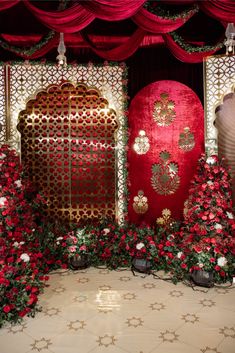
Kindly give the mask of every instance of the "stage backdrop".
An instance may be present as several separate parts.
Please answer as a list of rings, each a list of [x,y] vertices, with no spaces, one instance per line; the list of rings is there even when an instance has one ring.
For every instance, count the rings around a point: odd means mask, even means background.
[[[198,159],[204,149],[204,115],[202,106],[198,97],[190,88],[179,82],[167,80],[163,80],[151,84],[142,89],[132,100],[129,111],[129,129],[130,133],[128,157],[129,169],[129,220],[138,224],[144,223],[154,224],[157,218],[161,216],[163,209],[169,209],[173,218],[182,220],[184,203],[188,195],[189,184],[195,172]]]

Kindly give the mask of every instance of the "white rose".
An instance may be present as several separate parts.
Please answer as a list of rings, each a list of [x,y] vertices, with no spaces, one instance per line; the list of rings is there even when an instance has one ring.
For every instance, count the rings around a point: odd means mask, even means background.
[[[214,227],[216,228],[214,229],[222,229],[222,225],[217,223],[216,223]]]
[[[7,198],[5,197],[0,197],[0,207],[5,206],[5,204],[7,200]]]
[[[178,252],[176,256],[178,256],[176,257],[180,259],[183,253],[184,252]]]
[[[210,165],[212,165],[216,163],[216,159],[215,158],[211,156],[212,157],[208,157],[206,160],[206,163]]]
[[[141,242],[137,244],[136,247],[137,250],[140,250],[144,247],[146,246]]]
[[[61,236],[59,237],[57,237],[57,241],[59,241],[63,239],[63,237]]]
[[[14,247],[18,247],[20,245],[16,240],[13,244]]]
[[[229,219],[233,219],[234,218],[232,213],[230,212],[226,212],[227,216]]]
[[[213,182],[211,181],[207,181],[208,186],[209,185],[213,185]]]
[[[0,159],[4,159],[6,156],[4,153],[0,153]]]
[[[103,231],[105,235],[109,233],[110,231],[110,229],[106,228],[104,228]]]
[[[13,183],[19,188],[22,186],[21,180],[17,180]]]
[[[218,257],[217,264],[218,266],[223,267],[227,264],[228,261],[227,260],[225,257],[220,257],[219,259]]]
[[[29,262],[30,258],[28,254],[24,253],[19,257],[25,262]]]

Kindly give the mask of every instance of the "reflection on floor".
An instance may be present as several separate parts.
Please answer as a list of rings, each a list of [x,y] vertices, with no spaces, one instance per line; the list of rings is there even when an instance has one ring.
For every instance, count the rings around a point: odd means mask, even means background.
[[[0,352],[5,353],[27,353],[31,352],[52,353],[161,353],[235,353],[235,304],[234,295],[235,289],[217,288],[206,289],[197,287],[196,291],[180,283],[175,285],[170,282],[154,279],[151,275],[146,277],[139,275],[135,277],[130,271],[110,271],[106,269],[89,268],[83,271],[60,271],[50,276],[49,286],[40,298],[42,312],[38,313],[35,318],[26,318],[21,325],[7,326],[0,330]]]

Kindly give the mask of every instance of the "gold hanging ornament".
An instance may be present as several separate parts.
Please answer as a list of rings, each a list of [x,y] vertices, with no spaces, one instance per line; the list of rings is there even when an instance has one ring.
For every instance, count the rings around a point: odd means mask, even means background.
[[[134,211],[138,214],[143,214],[147,212],[148,208],[148,200],[146,196],[144,196],[144,192],[141,190],[139,190],[138,193],[138,195],[134,197],[133,207]]]
[[[142,155],[147,153],[150,147],[149,140],[144,130],[140,130],[139,133],[138,137],[135,138],[135,142],[133,146],[134,149],[136,153]]]
[[[167,151],[161,151],[160,156],[161,162],[156,164],[152,164],[152,174],[151,183],[153,188],[158,194],[163,195],[167,195],[174,194],[179,187],[180,183],[180,178],[178,174],[178,164],[175,162],[170,162],[169,160],[171,156],[169,152]]]
[[[194,134],[191,132],[189,127],[185,127],[184,130],[184,132],[180,133],[179,138],[179,143],[178,141],[179,147],[179,148],[187,152],[187,151],[191,151],[194,148],[195,144]]]
[[[175,108],[175,104],[174,101],[169,99],[169,97],[168,93],[164,93],[160,94],[160,100],[157,100],[154,104],[154,106],[153,117],[158,126],[168,126],[172,123],[176,116]]]

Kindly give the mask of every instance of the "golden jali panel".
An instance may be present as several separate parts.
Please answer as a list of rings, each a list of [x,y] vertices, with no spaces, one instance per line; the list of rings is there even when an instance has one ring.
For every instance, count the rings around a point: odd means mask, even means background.
[[[118,127],[114,110],[109,108],[107,100],[99,95],[98,91],[83,84],[74,85],[67,82],[60,85],[52,85],[45,91],[39,92],[36,97],[28,102],[25,110],[20,112],[18,127],[21,134],[21,143],[22,163],[28,168],[34,183],[48,197],[48,213],[51,218],[58,218],[69,221],[92,220],[102,217],[115,218],[116,202],[115,133]]]
[[[157,100],[154,104],[154,106],[153,117],[158,126],[168,126],[172,123],[176,116],[175,107],[175,105],[174,101],[169,99],[169,97],[168,93],[163,93],[161,94],[160,95],[160,100]]]
[[[117,203],[116,207],[117,221],[121,224],[125,219],[127,210],[126,193],[126,150],[127,130],[126,126],[127,122],[126,113],[126,97],[125,88],[127,77],[127,70],[124,63],[114,64],[94,64],[90,62],[87,64],[69,64],[65,67],[58,67],[58,64],[25,61],[25,62],[0,64],[0,126],[0,143],[9,143],[20,153],[21,149],[20,142],[20,134],[17,128],[19,113],[24,110],[28,101],[35,98],[37,93],[41,91],[45,91],[50,85],[59,85],[63,82],[71,82],[74,86],[81,82],[90,87],[98,89],[102,96],[107,99],[109,103],[109,107],[115,110],[118,123],[118,129],[116,137],[117,191]]]

